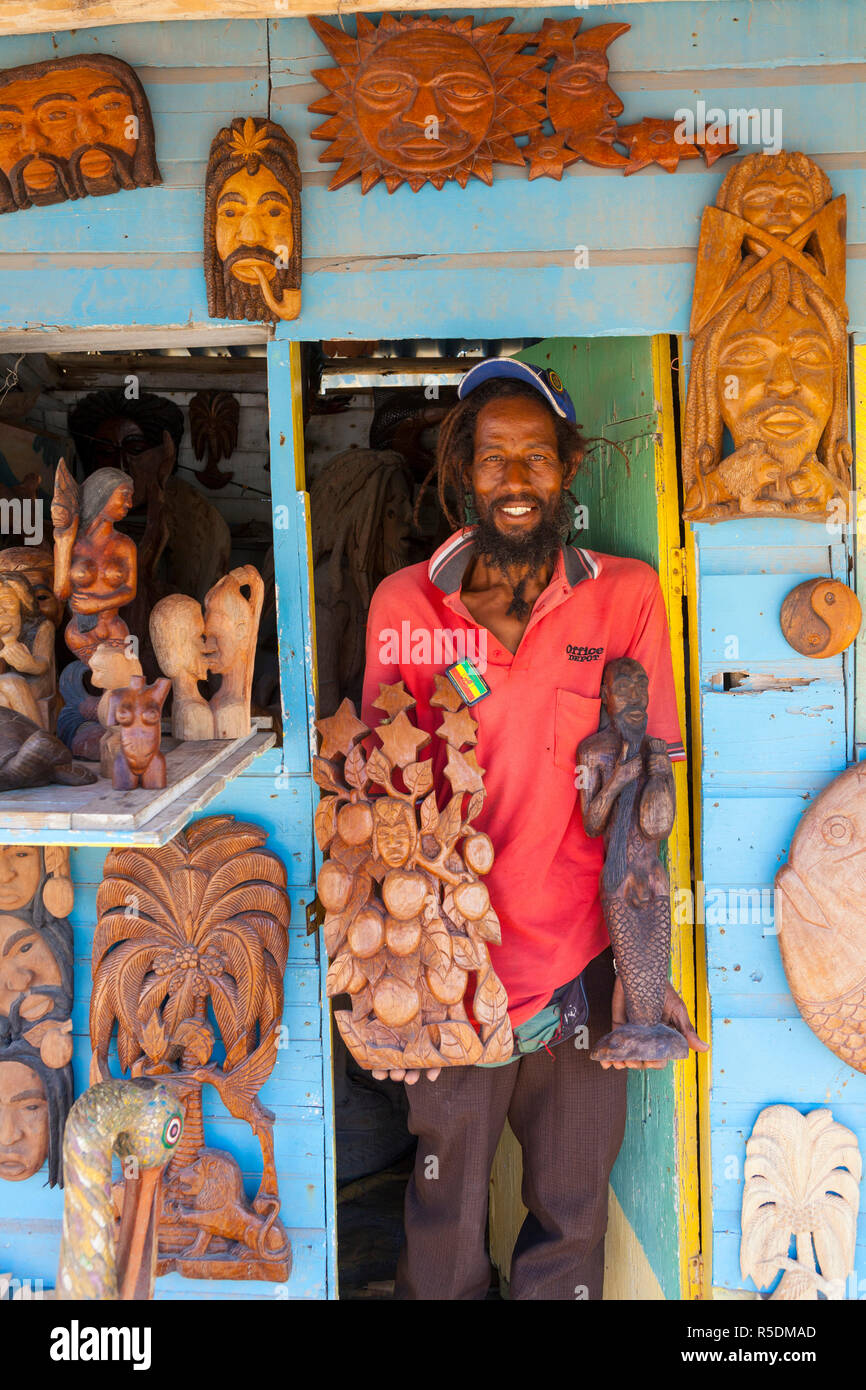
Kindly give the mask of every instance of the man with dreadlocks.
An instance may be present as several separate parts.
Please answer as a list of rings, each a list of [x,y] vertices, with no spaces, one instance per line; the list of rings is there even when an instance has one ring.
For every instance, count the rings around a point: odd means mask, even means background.
[[[530,1209],[514,1250],[510,1289],[517,1299],[601,1298],[609,1174],[624,1135],[626,1092],[622,1064],[611,1069],[590,1060],[589,1049],[610,1027],[627,1021],[598,898],[603,846],[585,832],[575,790],[577,744],[599,728],[602,671],[609,661],[628,656],[641,663],[649,679],[648,727],[674,758],[683,758],[665,612],[657,576],[647,564],[568,546],[570,487],[585,449],[571,400],[557,375],[507,358],[476,364],[461,381],[458,403],[439,429],[437,490],[447,518],[459,527],[426,564],[411,566],[385,579],[374,592],[368,622],[363,717],[374,728],[379,684],[402,681],[416,700],[416,724],[433,734],[435,678],[449,663],[435,664],[435,650],[474,651],[484,692],[471,711],[478,724],[475,754],[485,773],[486,801],[476,823],[492,838],[496,860],[487,882],[502,927],[502,945],[489,947],[494,967],[506,988],[515,1040],[514,1058],[501,1066],[452,1067],[409,1087],[410,1127],[419,1137],[416,1167],[405,1196],[406,1241],[398,1269],[397,1296],[404,1299],[484,1299],[490,1280],[484,1244],[489,1176],[506,1118],[524,1150],[524,1197]],[[701,1049],[679,996],[668,985],[663,1018]],[[441,788],[445,748],[434,738],[434,785]],[[438,1160],[438,1180],[427,1179],[431,1155]],[[391,1074],[415,1084],[418,1072]],[[407,625],[411,641],[394,644]],[[478,523],[465,524],[470,504]]]

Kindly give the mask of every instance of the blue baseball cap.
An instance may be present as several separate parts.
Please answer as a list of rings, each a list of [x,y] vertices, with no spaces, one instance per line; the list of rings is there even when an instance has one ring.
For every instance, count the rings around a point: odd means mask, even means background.
[[[463,377],[458,388],[458,399],[464,399],[475,389],[487,381],[498,379],[511,379],[526,382],[541,394],[556,414],[572,423],[576,423],[576,414],[574,404],[559,375],[551,369],[544,369],[513,358],[491,358],[476,364]]]

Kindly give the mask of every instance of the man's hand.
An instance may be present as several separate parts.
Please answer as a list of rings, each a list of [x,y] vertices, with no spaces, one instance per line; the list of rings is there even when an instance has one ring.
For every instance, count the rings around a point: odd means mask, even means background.
[[[408,1085],[415,1084],[423,1074],[420,1070],[413,1070],[393,1069],[389,1070],[372,1070],[372,1076],[378,1080],[384,1080],[389,1078],[394,1081],[403,1081]],[[424,1074],[429,1081],[436,1081],[442,1068],[428,1069]]]
[[[708,1044],[701,1040],[693,1027],[685,1003],[668,981],[662,1013],[662,1022],[678,1030],[683,1036],[691,1049],[698,1052],[709,1051]],[[628,1021],[622,982],[617,975],[612,996],[612,1025],[614,1029],[625,1025]],[[663,1061],[603,1061],[599,1064],[606,1070],[612,1066],[616,1069],[664,1069],[667,1063]]]

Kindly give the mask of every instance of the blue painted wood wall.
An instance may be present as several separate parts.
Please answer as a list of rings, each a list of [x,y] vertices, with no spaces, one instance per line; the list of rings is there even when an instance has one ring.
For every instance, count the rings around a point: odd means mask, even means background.
[[[687,163],[673,176],[655,168],[629,178],[577,164],[557,183],[502,169],[493,185],[361,196],[357,183],[330,194],[306,105],[320,93],[310,71],[329,62],[305,20],[148,24],[0,40],[0,66],[91,50],[112,53],[137,66],[154,112],[163,186],[0,218],[0,349],[27,334],[34,351],[99,327],[106,347],[123,344],[116,332],[150,327],[188,331],[208,324],[200,255],[204,168],[211,136],[236,114],[272,114],[298,141],[304,178],[304,310],[296,324],[280,326],[271,360],[275,500],[286,502],[290,524],[277,536],[285,703],[291,717],[285,769],[269,758],[224,793],[219,808],[252,815],[271,828],[298,894],[286,1005],[293,1050],[280,1060],[264,1099],[278,1110],[278,1149],[286,1224],[293,1228],[297,1261],[289,1296],[324,1296],[334,1288],[327,1049],[321,1038],[320,966],[303,931],[301,905],[313,873],[309,763],[309,643],[301,497],[295,492],[284,339],[628,335],[687,331],[700,212],[714,197],[726,167]],[[849,301],[853,332],[866,331],[866,6],[846,0],[675,0],[659,5],[615,5],[585,12],[585,25],[624,19],[634,27],[610,49],[612,82],[625,104],[624,120],[667,114],[702,97],[710,106],[779,108],[786,146],[814,154],[849,201]],[[845,764],[852,726],[839,667],[792,699],[741,694],[717,698],[707,684],[718,665],[717,637],[738,634],[742,653],[777,667],[788,658],[778,645],[774,605],[799,578],[845,562],[811,527],[699,529],[701,641],[705,742],[704,862],[706,880],[737,887],[769,885],[809,793]],[[711,931],[710,962],[714,1015],[712,1120],[715,1158],[742,1157],[743,1138],[763,1104],[790,1099],[805,1107],[826,1103],[866,1141],[865,1079],[846,1072],[797,1019],[785,987],[774,938],[758,929],[719,926]],[[51,1278],[56,1257],[59,1198],[34,1181],[0,1185],[0,1265],[14,1244],[16,1273]],[[78,974],[76,1081],[84,1085],[88,939],[101,855],[85,850],[75,855]],[[716,1172],[714,1282],[736,1287],[739,1188],[722,1170]],[[567,8],[516,13],[515,29],[534,30],[545,15],[573,17]],[[217,1296],[274,1296],[258,1285],[216,1287]],[[199,1296],[201,1285],[162,1285],[173,1296]],[[588,247],[589,266],[575,269],[574,247]]]

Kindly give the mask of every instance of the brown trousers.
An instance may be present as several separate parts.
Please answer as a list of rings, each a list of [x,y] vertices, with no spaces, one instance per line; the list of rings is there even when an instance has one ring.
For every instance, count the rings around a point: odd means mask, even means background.
[[[588,1056],[592,1046],[611,1026],[610,1005],[614,979],[611,953],[608,949],[587,967],[584,980],[589,1007],[589,1048],[576,1047],[574,1037],[498,1068],[456,1067],[443,1071],[432,1084],[423,1076],[408,1089],[410,1129],[419,1138],[415,1167],[405,1195],[405,1241],[398,1267],[395,1298],[406,1300],[483,1300],[488,1292],[490,1268],[485,1249],[489,1178],[498,1142],[507,1117],[523,1151],[523,1200],[529,1211],[515,1244],[510,1277],[511,1298],[545,1300],[601,1299],[609,1176],[623,1139],[626,1110],[626,1071],[605,1070]]]

